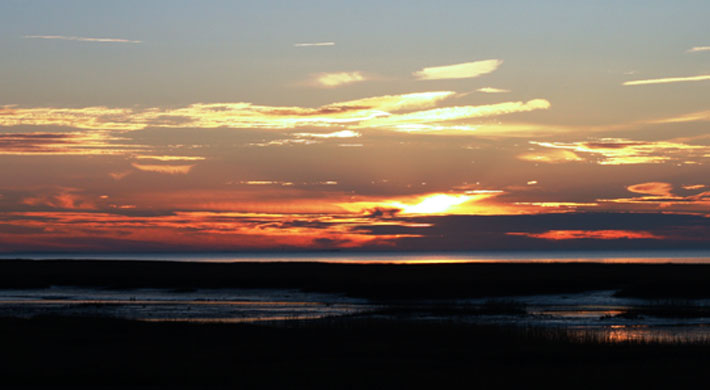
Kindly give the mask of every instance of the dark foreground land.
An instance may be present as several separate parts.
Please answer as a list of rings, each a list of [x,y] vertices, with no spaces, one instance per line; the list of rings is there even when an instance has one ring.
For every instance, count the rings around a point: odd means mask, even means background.
[[[62,386],[172,388],[183,386],[194,388],[454,388],[562,387],[575,389],[596,388],[707,388],[710,383],[710,345],[706,342],[669,344],[650,342],[605,343],[591,335],[587,337],[560,329],[476,325],[444,320],[426,321],[402,318],[349,317],[261,324],[204,324],[169,322],[144,322],[105,318],[63,317],[3,318],[0,312],[0,388],[35,386],[54,388]],[[33,288],[61,285],[112,288],[297,288],[309,291],[334,292],[377,300],[409,300],[472,297],[575,292],[613,288],[623,295],[660,299],[710,297],[710,265],[512,264],[400,265],[358,265],[295,263],[196,264],[192,263],[92,261],[0,261],[0,288]]]
[[[308,291],[340,293],[377,300],[402,299],[433,299],[583,292],[590,290],[618,290],[618,295],[648,298],[710,298],[710,265],[666,264],[596,264],[592,263],[516,264],[454,264],[420,265],[292,263],[232,263],[228,264],[145,261],[86,261],[56,260],[40,261],[0,260],[0,288],[39,288],[54,285],[99,287],[104,288],[169,288],[182,289],[205,288],[293,288]]]
[[[62,386],[174,388],[181,386],[200,388],[491,388],[531,387],[538,383],[547,388],[707,388],[710,383],[710,344],[599,343],[592,338],[579,340],[566,335],[564,331],[480,326],[439,322],[417,322],[398,320],[329,319],[278,325],[155,323],[108,319],[45,317],[30,319],[0,319],[0,387],[44,386],[54,388]]]

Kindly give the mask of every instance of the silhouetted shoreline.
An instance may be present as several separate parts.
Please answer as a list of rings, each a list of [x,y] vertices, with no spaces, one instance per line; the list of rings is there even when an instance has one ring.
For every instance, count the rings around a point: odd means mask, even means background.
[[[52,286],[86,286],[117,289],[146,288],[194,289],[199,288],[286,288],[317,292],[338,293],[375,300],[441,299],[538,294],[569,293],[594,290],[617,290],[620,296],[657,299],[672,298],[710,298],[710,265],[698,264],[629,264],[561,263],[542,264],[524,263],[410,265],[375,264],[337,264],[285,262],[279,263],[199,263],[152,261],[30,260],[2,260],[0,264],[0,288],[38,288]]]

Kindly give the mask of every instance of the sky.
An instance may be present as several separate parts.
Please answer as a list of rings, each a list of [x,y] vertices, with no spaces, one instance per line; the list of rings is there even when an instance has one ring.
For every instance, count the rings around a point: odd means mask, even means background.
[[[710,248],[710,26],[708,1],[446,1],[120,1],[63,1],[3,0],[0,9],[0,252],[65,252],[367,250],[488,250]]]

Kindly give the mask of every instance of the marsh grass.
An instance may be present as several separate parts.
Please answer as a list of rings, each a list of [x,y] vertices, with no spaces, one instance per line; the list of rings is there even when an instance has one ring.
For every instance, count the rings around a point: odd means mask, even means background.
[[[335,388],[377,388],[482,386],[486,388],[529,385],[542,380],[547,386],[562,385],[585,378],[584,387],[608,384],[643,386],[673,385],[677,389],[686,380],[691,384],[706,379],[706,369],[710,361],[710,344],[638,342],[608,343],[590,334],[580,336],[561,329],[472,325],[453,321],[418,321],[364,317],[338,317],[265,324],[218,324],[154,323],[98,318],[43,317],[28,320],[0,318],[0,337],[4,356],[13,356],[0,366],[0,384],[59,386],[77,385],[226,387]]]

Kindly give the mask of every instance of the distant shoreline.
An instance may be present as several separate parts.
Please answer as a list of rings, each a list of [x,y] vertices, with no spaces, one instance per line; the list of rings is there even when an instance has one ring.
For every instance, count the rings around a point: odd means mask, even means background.
[[[66,260],[1,260],[0,265],[0,288],[40,288],[55,285],[96,287],[121,289],[140,288],[171,288],[175,289],[208,288],[284,288],[318,292],[335,293],[375,300],[442,299],[539,294],[570,293],[594,290],[617,290],[618,295],[653,299],[676,298],[710,298],[710,264],[614,264],[592,263],[484,263],[423,265],[419,264],[335,264],[304,262],[279,262],[205,263],[164,261]]]
[[[385,251],[360,251],[342,250],[320,251],[290,251],[218,252],[173,252],[97,253],[54,253],[50,252],[0,253],[0,261],[21,259],[32,260],[91,260],[140,261],[198,262],[228,263],[241,262],[292,262],[340,263],[351,264],[361,263],[368,264],[380,263],[403,264],[415,263],[428,264],[451,263],[480,263],[523,262],[544,263],[555,262],[566,263],[570,262],[613,263],[639,263],[710,264],[710,250],[686,249],[682,250],[595,250],[535,251],[523,250],[501,251],[433,251],[429,252]]]

